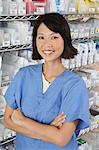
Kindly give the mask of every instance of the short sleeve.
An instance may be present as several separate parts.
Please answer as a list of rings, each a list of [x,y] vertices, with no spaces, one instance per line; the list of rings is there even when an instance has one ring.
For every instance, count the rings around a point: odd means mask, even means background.
[[[79,119],[78,126],[77,124],[76,132],[80,133],[79,132],[80,130],[85,128],[89,127],[89,104],[88,95],[88,91],[83,80],[81,79],[75,83],[70,89],[67,94],[66,93],[62,102],[61,108],[61,112],[64,112],[67,116],[65,122],[69,122],[73,121],[77,119]]]
[[[22,89],[22,82],[23,78],[22,73],[22,69],[20,69],[15,76],[8,88],[4,96],[5,98],[5,100],[7,104],[8,105],[13,109],[20,108],[21,103]]]

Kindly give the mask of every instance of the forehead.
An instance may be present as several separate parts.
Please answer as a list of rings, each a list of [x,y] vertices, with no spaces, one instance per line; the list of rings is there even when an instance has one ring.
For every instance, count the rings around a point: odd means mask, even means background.
[[[38,28],[37,33],[44,33],[42,34],[51,33],[49,34],[54,33],[55,33],[55,32],[51,30],[43,23],[42,22]]]

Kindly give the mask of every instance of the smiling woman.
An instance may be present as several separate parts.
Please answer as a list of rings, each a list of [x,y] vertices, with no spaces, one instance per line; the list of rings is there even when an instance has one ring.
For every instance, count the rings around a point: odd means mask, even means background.
[[[84,82],[80,76],[66,69],[61,62],[61,58],[65,58],[68,59],[72,58],[77,54],[77,50],[72,46],[71,41],[70,30],[67,22],[63,16],[57,13],[51,13],[40,16],[37,20],[34,26],[33,33],[33,59],[44,59],[46,63],[37,65],[31,65],[20,69],[13,80],[8,89],[5,95],[5,97],[7,104],[5,111],[4,118],[4,122],[6,127],[15,131],[16,131],[16,150],[74,150],[78,150],[78,146],[76,140],[77,135],[79,134],[80,130],[85,128],[89,126],[89,115],[88,98],[88,94],[87,89]]]
[[[33,38],[32,42],[33,40],[32,46],[33,44],[33,57],[34,61],[36,58],[36,60],[38,59],[42,59],[42,57],[38,52],[37,48],[36,41],[38,30],[38,29],[41,25],[42,24],[47,27],[48,30],[49,28],[50,32],[52,32],[52,36],[54,34],[56,35],[52,37],[52,41],[53,40],[57,39],[57,36],[61,36],[61,37],[64,41],[64,45],[63,52],[61,56],[63,58],[69,59],[75,57],[73,56],[77,55],[77,49],[76,49],[72,46],[71,39],[70,30],[69,26],[67,22],[63,16],[57,13],[49,13],[51,14],[46,14],[39,17],[34,26],[33,34]],[[45,37],[40,37],[43,38]],[[43,33],[43,30],[42,31]]]
[[[60,34],[58,33],[56,33],[52,31],[49,29],[48,28],[43,22],[39,27],[37,32],[36,43],[38,52],[42,57],[45,61],[52,61],[58,58],[59,60],[60,58],[61,54],[62,55],[64,48],[64,41]]]

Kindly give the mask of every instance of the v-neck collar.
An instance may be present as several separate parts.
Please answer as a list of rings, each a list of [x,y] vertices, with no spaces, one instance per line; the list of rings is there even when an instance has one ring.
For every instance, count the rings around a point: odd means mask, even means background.
[[[43,81],[42,76],[43,68],[43,64],[40,64],[39,67],[40,71],[39,69],[40,72],[39,73],[38,83],[39,81],[39,88],[38,86],[39,90],[40,93],[38,93],[42,96],[41,97],[51,96],[53,93],[54,91],[54,95],[56,91],[60,90],[61,86],[62,87],[64,80],[65,79],[61,77],[65,75],[64,74],[69,70],[66,70],[66,69],[54,79],[48,88],[45,92],[44,94],[43,91]]]

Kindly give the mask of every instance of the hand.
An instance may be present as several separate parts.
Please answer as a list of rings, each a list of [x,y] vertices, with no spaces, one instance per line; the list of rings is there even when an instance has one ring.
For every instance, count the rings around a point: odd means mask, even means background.
[[[24,116],[20,110],[21,109],[17,109],[13,111],[13,113],[11,117],[12,121],[16,124],[21,125],[22,121],[24,118]]]
[[[66,116],[63,111],[62,113],[57,116],[52,122],[50,125],[54,126],[60,129],[62,126],[65,120]]]

